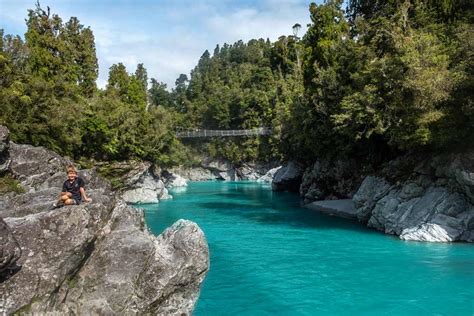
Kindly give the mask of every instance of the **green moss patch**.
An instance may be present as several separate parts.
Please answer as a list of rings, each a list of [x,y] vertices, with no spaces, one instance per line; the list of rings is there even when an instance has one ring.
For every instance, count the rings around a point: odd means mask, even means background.
[[[119,190],[123,189],[124,185],[123,179],[125,175],[133,169],[133,166],[126,163],[109,163],[105,162],[103,163],[97,164],[97,169],[100,175],[110,181],[112,186],[113,190]]]
[[[14,192],[18,194],[26,192],[25,191],[25,190],[22,186],[19,181],[14,179],[10,174],[7,174],[0,176],[0,194],[5,194],[10,192]]]

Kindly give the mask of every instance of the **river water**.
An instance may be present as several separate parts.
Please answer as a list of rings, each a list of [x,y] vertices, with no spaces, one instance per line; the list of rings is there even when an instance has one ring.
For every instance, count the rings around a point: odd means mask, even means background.
[[[162,201],[158,204],[144,205],[147,223],[153,233],[158,234],[180,218],[192,220],[202,228],[209,243],[211,256],[211,267],[202,287],[201,293],[194,315],[474,315],[474,244],[444,244],[409,242],[368,229],[357,223],[322,215],[300,207],[300,200],[296,194],[272,192],[268,185],[248,182],[203,182],[191,183],[187,188],[173,191],[174,199]]]

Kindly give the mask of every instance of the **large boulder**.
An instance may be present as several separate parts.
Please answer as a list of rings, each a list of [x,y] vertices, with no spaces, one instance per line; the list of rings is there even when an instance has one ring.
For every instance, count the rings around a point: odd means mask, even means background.
[[[0,292],[6,303],[5,307],[7,312],[24,312],[36,314],[51,312],[82,314],[134,314],[170,312],[177,314],[190,314],[199,294],[199,287],[208,269],[208,248],[202,231],[193,223],[186,221],[178,222],[158,237],[152,236],[147,230],[143,220],[143,213],[119,201],[112,210],[105,209],[102,205],[87,205],[74,206],[53,211],[34,214],[24,218],[12,218],[7,220],[23,249],[24,255],[18,262],[22,269],[0,285]]]
[[[474,205],[471,194],[474,187],[471,181],[474,176],[474,155],[470,152],[460,154],[438,156],[421,162],[408,174],[394,183],[382,177],[370,176],[366,177],[353,199],[356,207],[358,219],[369,226],[390,234],[395,234],[406,240],[435,241],[443,242],[452,241],[465,241],[474,242]]]
[[[72,164],[71,159],[64,158],[53,152],[42,147],[36,147],[29,145],[19,145],[11,142],[9,152],[11,159],[10,167],[8,171],[20,184],[24,192],[17,194],[10,193],[2,196],[0,200],[0,217],[21,217],[50,210],[52,205],[58,198],[62,188],[62,185],[66,178],[66,167]],[[95,196],[94,203],[99,203],[106,204],[111,203],[111,196],[113,195],[110,184],[98,175],[95,170],[79,170],[79,176],[85,180],[87,193]]]
[[[158,203],[160,199],[164,199],[162,197],[168,198],[168,194],[162,181],[153,177],[145,172],[142,177],[131,187],[126,188],[122,194],[122,198],[128,203],[134,204],[143,203]]]
[[[0,294],[3,312],[7,314],[130,314],[191,314],[199,292],[199,287],[208,269],[209,261],[207,244],[203,234],[196,224],[186,221],[180,221],[158,237],[151,235],[144,222],[143,212],[128,205],[112,191],[110,185],[93,170],[79,170],[80,175],[85,179],[88,194],[94,201],[76,206],[69,206],[51,210],[51,206],[61,189],[65,176],[65,166],[71,162],[44,148],[11,144],[10,151],[11,164],[9,170],[13,177],[21,182],[25,192],[17,194],[10,193],[0,197],[0,215],[9,228],[0,225],[1,266],[3,271],[0,284]]]
[[[9,170],[28,192],[42,191],[52,187],[61,187],[66,178],[66,166],[72,164],[72,161],[42,147],[36,147],[29,145],[21,145],[10,143],[10,152],[11,162]]]
[[[283,191],[298,192],[304,170],[302,166],[296,162],[290,161],[276,172],[273,179],[272,184],[272,190],[277,191]]]

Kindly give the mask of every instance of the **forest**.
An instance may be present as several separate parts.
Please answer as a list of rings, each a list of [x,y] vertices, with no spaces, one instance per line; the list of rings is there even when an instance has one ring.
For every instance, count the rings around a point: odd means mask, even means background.
[[[473,59],[473,2],[468,0],[351,0],[344,9],[342,0],[329,0],[321,4],[310,3],[309,10],[311,21],[305,34],[300,34],[301,26],[297,22],[289,32],[293,35],[283,35],[275,41],[260,39],[217,45],[212,52],[206,50],[188,76],[182,73],[171,88],[154,78],[148,78],[146,67],[140,63],[132,73],[121,62],[110,67],[107,86],[103,89],[97,88],[98,66],[93,31],[74,17],[66,21],[38,4],[28,12],[25,36],[0,33],[0,124],[9,127],[12,141],[44,146],[89,165],[97,161],[146,160],[162,166],[190,164],[197,153],[227,159],[237,165],[249,161],[276,161],[295,160],[308,164],[320,157],[351,157],[370,164],[377,164],[407,152],[429,152],[458,150],[474,145]],[[246,129],[256,127],[272,127],[273,135],[254,138],[218,138],[203,142],[182,141],[175,136],[176,131],[184,129]]]

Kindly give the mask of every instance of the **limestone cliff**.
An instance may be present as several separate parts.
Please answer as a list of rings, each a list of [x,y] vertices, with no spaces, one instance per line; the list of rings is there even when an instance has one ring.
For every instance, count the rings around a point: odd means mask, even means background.
[[[364,172],[352,161],[317,162],[305,171],[300,188],[300,193],[306,203],[316,200],[344,198],[344,200],[317,202],[311,203],[308,207],[331,215],[356,219],[368,226],[389,234],[399,235],[401,239],[440,242],[463,241],[474,242],[474,152],[467,150],[463,152],[440,154],[433,157],[423,157],[412,155],[407,155],[391,161],[379,170],[363,177]]]
[[[388,233],[399,235],[401,239],[410,240],[445,242],[454,241],[465,241],[474,242],[474,151],[454,154],[446,154],[423,160],[414,166],[413,170],[394,181],[394,176],[402,171],[401,160],[394,161],[377,176],[369,176],[365,178],[359,189],[353,198],[357,212],[358,219],[369,226]]]

